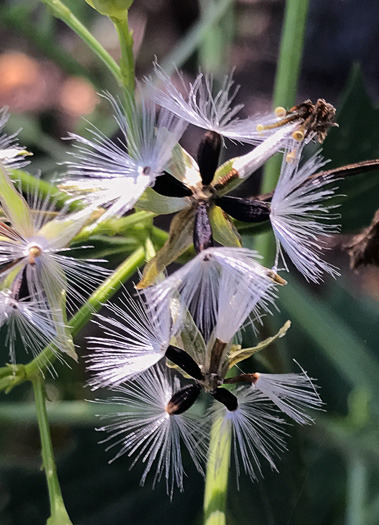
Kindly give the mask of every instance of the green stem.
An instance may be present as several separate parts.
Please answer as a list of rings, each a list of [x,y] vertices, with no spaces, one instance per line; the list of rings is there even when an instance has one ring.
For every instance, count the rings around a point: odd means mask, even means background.
[[[66,6],[59,0],[40,0],[50,8],[54,16],[60,19],[68,25],[87,45],[102,61],[107,67],[119,84],[122,84],[122,77],[120,69],[116,62],[78,19],[74,15],[67,6]]]
[[[229,464],[230,460],[231,442],[231,432],[221,431],[222,419],[218,419],[213,423],[208,455],[208,459],[205,483],[204,508],[204,525],[226,525],[226,509],[228,482]]]
[[[353,456],[348,459],[347,488],[346,500],[347,504],[346,525],[364,525],[365,521],[365,514],[366,504],[365,500],[367,485],[367,470],[363,460],[358,456]]]
[[[151,222],[152,218],[156,216],[153,212],[139,211],[118,219],[110,219],[100,223],[95,226],[91,225],[82,229],[80,233],[73,239],[73,243],[77,244],[87,240],[95,235],[105,235],[110,236],[123,235],[129,232],[132,227],[146,227],[146,224]]]
[[[128,18],[128,13],[126,13],[125,18],[121,19],[110,17],[116,28],[120,44],[121,54],[120,66],[122,83],[126,90],[129,96],[133,101],[135,86],[135,68],[133,52],[133,31],[129,29]]]
[[[305,31],[308,9],[309,0],[287,0],[279,56],[275,81],[274,94],[274,107],[279,106],[290,107],[294,105],[299,78]],[[267,162],[262,183],[261,193],[265,193],[270,191],[274,188],[280,174],[281,162],[281,155],[277,155]],[[275,252],[275,246],[274,239],[271,233],[260,236],[257,240],[256,248],[264,258],[264,264],[269,265],[273,264]]]
[[[10,170],[11,179],[15,182],[19,182],[24,192],[33,195],[36,193],[43,199],[53,199],[57,207],[61,208],[66,205],[72,198],[67,194],[61,191],[54,185],[46,181],[32,175],[25,171],[19,169]],[[70,210],[77,210],[83,208],[83,204],[77,201],[72,201],[70,204]]]
[[[120,406],[112,403],[91,403],[87,401],[55,401],[48,404],[47,409],[48,417],[51,424],[61,426],[92,427],[97,424],[99,420],[98,416],[113,414],[120,411]],[[24,402],[20,401],[0,403],[0,424],[4,428],[8,425],[31,425],[36,423],[36,408],[33,402]]]
[[[156,251],[153,243],[150,238],[151,237],[147,237],[145,241],[145,256],[146,262],[147,262],[155,257],[156,253]]]
[[[72,525],[64,504],[56,468],[47,415],[45,394],[44,381],[41,372],[33,377],[32,381],[34,393],[37,416],[41,442],[42,460],[47,482],[50,504],[50,511],[51,515],[47,522],[50,525]]]
[[[71,319],[68,324],[71,329],[72,336],[76,336],[87,323],[95,312],[117,292],[125,281],[129,278],[142,263],[145,257],[145,252],[144,248],[140,247],[122,263],[106,281],[104,281],[77,313]],[[39,353],[31,362],[26,365],[12,365],[0,368],[0,390],[10,391],[14,387],[28,380],[32,380],[44,370],[48,364],[55,360],[56,356],[52,343]]]
[[[174,72],[176,67],[179,67],[188,60],[199,46],[207,37],[212,27],[218,26],[221,20],[226,14],[233,3],[233,0],[219,0],[209,4],[208,9],[205,10],[200,20],[193,25],[186,34],[174,48],[172,52],[162,61],[161,65],[164,71],[169,75],[170,75]]]

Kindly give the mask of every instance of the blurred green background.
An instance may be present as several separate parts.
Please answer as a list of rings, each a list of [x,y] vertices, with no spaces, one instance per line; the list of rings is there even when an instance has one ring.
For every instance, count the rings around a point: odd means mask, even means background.
[[[379,269],[371,267],[352,272],[344,247],[350,236],[369,224],[379,204],[379,173],[373,173],[337,183],[345,196],[341,210],[342,234],[332,239],[326,258],[341,268],[341,278],[316,286],[307,285],[294,271],[280,295],[280,310],[261,334],[262,338],[290,318],[293,325],[285,338],[264,353],[265,365],[279,371],[297,371],[293,358],[317,381],[326,410],[316,415],[316,426],[301,428],[289,427],[288,451],[278,463],[279,474],[263,466],[264,479],[254,484],[242,477],[239,492],[231,470],[227,524],[282,525],[377,525],[379,521],[379,348]],[[2,0],[0,7],[0,106],[9,105],[12,116],[7,129],[8,134],[22,127],[20,142],[34,152],[31,172],[41,170],[48,177],[62,171],[68,145],[60,139],[70,131],[85,133],[86,117],[108,135],[115,133],[115,123],[109,108],[96,94],[105,89],[117,94],[117,85],[84,43],[37,0]],[[220,79],[234,67],[236,83],[242,84],[237,99],[245,104],[245,115],[270,110],[283,14],[284,2],[272,0],[205,0],[181,2],[174,0],[135,0],[130,13],[130,24],[134,31],[138,78],[150,73],[154,56],[169,73],[177,65],[191,81],[200,66]],[[186,461],[185,494],[176,494],[171,504],[161,483],[152,491],[149,480],[143,489],[138,485],[142,470],[138,464],[129,472],[130,461],[125,456],[108,466],[111,457],[98,442],[102,437],[95,430],[98,407],[85,401],[95,395],[83,387],[87,376],[82,362],[69,368],[57,364],[58,379],[48,378],[52,432],[63,496],[74,525],[123,524],[134,521],[148,525],[158,522],[188,524],[201,523],[204,481]],[[373,0],[311,0],[302,68],[297,100],[323,98],[337,106],[339,128],[332,129],[324,145],[325,157],[332,159],[331,167],[379,157],[379,111],[375,102],[379,95],[378,4]],[[47,520],[48,501],[41,461],[31,386],[27,384],[0,398],[0,525],[41,525]],[[117,37],[111,23],[91,9],[83,0],[64,1],[115,58],[119,59]],[[107,257],[112,268],[134,249],[139,235],[134,238],[97,238],[89,256]],[[189,130],[182,144],[195,155],[200,131]],[[228,143],[228,155],[232,156],[247,149]],[[250,195],[259,184],[257,176],[250,186],[239,191]],[[84,332],[77,341],[80,355],[85,355]],[[246,233],[245,245],[254,246],[254,237]],[[2,364],[8,360],[7,351],[2,349]],[[251,363],[251,371],[262,363]]]

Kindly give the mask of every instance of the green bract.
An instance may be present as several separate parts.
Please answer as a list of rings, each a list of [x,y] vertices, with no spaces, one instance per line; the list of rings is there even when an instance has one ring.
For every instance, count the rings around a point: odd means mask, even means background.
[[[96,10],[101,14],[109,17],[119,19],[125,17],[125,16],[133,1],[134,0],[85,0],[90,6]]]

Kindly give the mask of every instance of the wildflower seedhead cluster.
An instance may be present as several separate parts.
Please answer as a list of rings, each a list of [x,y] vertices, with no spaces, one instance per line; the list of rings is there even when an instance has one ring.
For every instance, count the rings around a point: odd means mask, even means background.
[[[322,250],[328,237],[338,229],[325,201],[332,197],[331,176],[317,175],[325,162],[319,152],[303,161],[309,142],[323,141],[329,128],[334,125],[335,108],[320,98],[315,104],[308,100],[287,110],[280,107],[271,115],[239,118],[242,105],[233,105],[237,90],[230,75],[216,94],[211,78],[200,73],[192,85],[178,88],[157,65],[155,69],[163,88],[156,88],[151,80],[138,87],[139,105],[128,94],[122,102],[108,94],[103,95],[111,104],[122,138],[114,142],[93,126],[88,128],[89,139],[73,133],[68,136],[74,141],[67,176],[58,187],[70,196],[61,210],[54,197],[29,194],[28,200],[11,180],[8,169],[27,153],[13,144],[14,137],[1,139],[0,197],[3,213],[0,229],[0,322],[7,326],[12,358],[15,362],[14,341],[18,332],[26,349],[35,352],[52,340],[59,356],[62,352],[76,357],[66,318],[66,296],[75,300],[68,307],[69,316],[82,298],[81,290],[107,274],[89,261],[77,260],[65,253],[84,227],[90,232],[109,219],[120,217],[134,208],[159,215],[174,213],[166,243],[145,266],[136,297],[125,295],[119,304],[110,304],[94,319],[101,334],[89,337],[88,367],[92,389],[113,389],[112,402],[120,406],[119,412],[106,418],[103,428],[109,447],[120,446],[116,457],[125,454],[145,463],[142,484],[153,469],[153,483],[164,477],[171,497],[175,486],[183,489],[182,449],[184,445],[201,474],[205,458],[217,465],[227,436],[231,436],[237,475],[243,470],[254,480],[261,472],[260,459],[265,459],[275,469],[275,457],[285,449],[284,416],[302,424],[313,422],[306,409],[321,407],[321,401],[307,372],[276,374],[241,369],[243,362],[286,333],[289,322],[276,335],[248,349],[241,345],[243,329],[250,326],[256,335],[264,317],[275,313],[277,296],[286,281],[280,274],[287,256],[308,281],[321,282],[324,272],[336,277],[338,270],[322,259]],[[260,265],[258,253],[243,247],[237,222],[270,224],[276,239],[276,257],[270,269]],[[278,152],[284,157],[278,182],[272,194],[235,196],[231,191],[254,174],[268,159]],[[189,124],[204,129],[195,159],[178,143]],[[221,162],[227,155],[227,140],[255,145],[248,154]],[[167,266],[193,246],[197,255],[167,278],[164,273]],[[218,426],[220,438],[218,450],[207,452],[211,424]]]

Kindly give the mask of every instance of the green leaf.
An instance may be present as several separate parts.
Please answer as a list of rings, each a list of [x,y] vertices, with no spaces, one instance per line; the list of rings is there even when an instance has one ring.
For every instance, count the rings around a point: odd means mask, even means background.
[[[220,183],[220,181],[230,173],[233,169],[233,164],[235,160],[239,157],[228,160],[220,166],[218,168],[215,173],[212,183],[213,187]],[[233,180],[226,185],[224,189],[217,191],[218,196],[221,196],[227,193],[236,187],[244,181],[238,178]]]
[[[215,240],[219,243],[224,246],[241,247],[241,238],[238,231],[229,217],[221,208],[217,206],[213,206],[209,212],[209,218],[211,223],[213,236]]]
[[[135,205],[135,208],[140,210],[149,211],[159,215],[166,214],[175,213],[189,206],[191,201],[186,197],[181,198],[179,197],[169,197],[161,195],[149,187],[143,194],[139,199]]]
[[[201,333],[188,310],[183,311],[183,307],[180,306],[180,301],[173,300],[172,303],[172,311],[173,321],[175,321],[178,315],[184,318],[182,331],[176,336],[173,344],[185,349],[198,364],[204,363],[206,352],[206,344]]]
[[[153,284],[159,273],[163,271],[169,264],[173,262],[189,248],[193,241],[193,231],[196,211],[195,207],[182,210],[174,216],[170,226],[169,237],[164,245],[154,258],[149,261],[146,265],[143,272],[143,277],[136,287],[138,289],[142,289]]]
[[[337,112],[336,120],[340,128],[331,130],[324,144],[323,155],[333,161],[325,168],[337,167],[379,157],[379,108],[374,105],[367,93],[359,66],[354,66],[351,72],[346,89],[342,96]],[[339,193],[345,195],[345,197],[332,200],[342,205],[338,210],[341,214],[342,218],[341,222],[343,231],[348,232],[359,229],[369,224],[378,206],[377,195],[379,191],[379,171],[360,175],[355,175],[338,182]]]
[[[172,152],[172,159],[168,171],[178,180],[188,187],[191,188],[201,187],[202,183],[199,168],[194,158],[183,148],[177,143]]]
[[[229,354],[229,369],[230,369],[237,364],[242,361],[250,357],[264,349],[273,343],[278,339],[284,337],[291,325],[291,321],[287,321],[274,336],[267,338],[254,347],[243,349],[239,349]]]
[[[25,237],[29,237],[33,235],[33,221],[31,211],[26,201],[20,193],[15,188],[4,166],[0,162],[0,199],[2,207],[7,217],[11,222],[13,228],[21,235]]]

